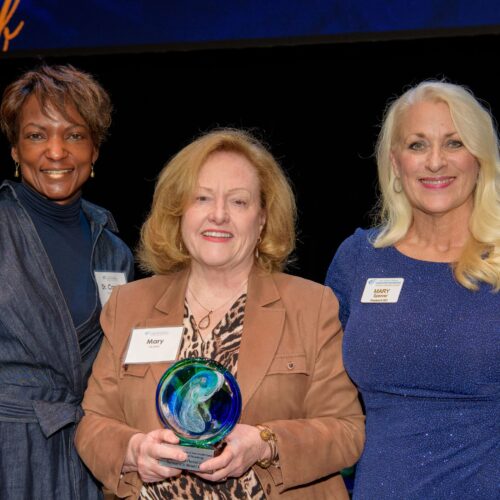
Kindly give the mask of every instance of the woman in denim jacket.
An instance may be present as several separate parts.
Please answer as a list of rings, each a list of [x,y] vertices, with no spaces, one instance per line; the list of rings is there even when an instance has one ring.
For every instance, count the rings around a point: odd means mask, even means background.
[[[0,439],[0,499],[93,499],[102,497],[100,487],[80,461],[73,447],[74,428],[81,416],[80,404],[102,336],[99,320],[101,308],[113,286],[133,277],[133,260],[130,250],[116,235],[116,224],[109,212],[80,198],[82,186],[93,175],[98,149],[111,122],[111,105],[107,93],[91,76],[70,66],[43,66],[26,73],[5,89],[0,109],[0,125],[10,142],[16,177],[21,176],[21,183],[5,181],[0,187]]]

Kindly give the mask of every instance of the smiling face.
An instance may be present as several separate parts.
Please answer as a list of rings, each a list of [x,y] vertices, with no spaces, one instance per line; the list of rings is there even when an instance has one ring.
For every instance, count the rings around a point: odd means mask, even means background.
[[[91,138],[89,130],[85,122],[74,106],[69,105],[66,109],[67,118],[63,117],[55,108],[49,105],[48,110],[48,115],[43,113],[39,102],[35,96],[31,95],[26,100],[22,108],[19,121],[19,138],[17,143],[12,149],[11,153],[14,160],[20,164],[23,181],[46,198],[62,205],[68,204],[79,196],[83,185],[89,178],[91,170],[91,164],[97,159],[98,153]]]
[[[182,218],[181,228],[183,241],[192,258],[192,265],[221,270],[240,270],[248,273],[254,261],[254,250],[265,221],[265,214],[261,206],[260,184],[255,167],[243,156],[235,152],[221,151],[211,154],[200,169],[197,186],[190,202]]]
[[[465,147],[452,120],[448,105],[444,102],[423,101],[415,103],[405,112],[399,124],[399,140],[390,155],[395,175],[400,179],[403,190],[414,210],[432,216],[455,213],[468,218],[473,209],[473,196],[479,169],[478,161]]]

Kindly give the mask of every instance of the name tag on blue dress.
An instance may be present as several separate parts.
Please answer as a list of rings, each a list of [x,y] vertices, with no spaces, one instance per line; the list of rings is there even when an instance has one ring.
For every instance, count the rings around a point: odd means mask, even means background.
[[[398,302],[399,296],[404,282],[404,278],[368,278],[361,298],[361,303],[394,303]]]

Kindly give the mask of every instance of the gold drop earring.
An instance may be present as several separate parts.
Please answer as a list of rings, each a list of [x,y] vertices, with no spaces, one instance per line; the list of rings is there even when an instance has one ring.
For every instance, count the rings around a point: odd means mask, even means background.
[[[20,166],[18,162],[16,160],[15,162],[15,168],[14,177],[17,178],[18,178],[20,174],[19,173]]]
[[[255,258],[258,259],[260,255],[259,249],[259,245],[262,241],[262,239],[259,235],[259,237],[256,244],[254,252]]]
[[[91,163],[91,169],[90,176],[91,178],[95,178],[94,165],[94,163]]]

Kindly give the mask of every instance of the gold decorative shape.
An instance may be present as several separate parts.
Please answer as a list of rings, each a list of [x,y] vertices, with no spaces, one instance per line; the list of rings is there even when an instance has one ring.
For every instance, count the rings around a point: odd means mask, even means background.
[[[0,9],[0,41],[3,36],[4,41],[2,47],[2,52],[7,52],[8,50],[10,41],[17,37],[21,31],[24,26],[24,21],[20,21],[16,27],[12,31],[8,26],[12,18],[19,6],[20,0],[14,0],[14,3],[12,5],[12,0],[4,0],[4,1]]]

